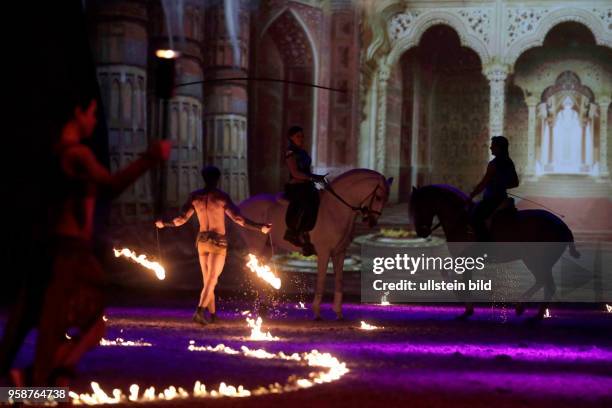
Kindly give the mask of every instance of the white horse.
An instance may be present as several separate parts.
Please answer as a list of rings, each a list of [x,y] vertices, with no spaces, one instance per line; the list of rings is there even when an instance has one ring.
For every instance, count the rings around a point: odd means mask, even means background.
[[[334,310],[338,319],[342,319],[342,276],[346,249],[350,243],[356,217],[361,214],[370,227],[374,227],[389,196],[389,190],[392,179],[386,180],[382,174],[368,169],[354,169],[340,175],[331,182],[326,190],[320,191],[320,204],[317,221],[314,228],[309,235],[318,255],[317,268],[318,273],[314,299],[312,306],[315,319],[320,319],[320,305],[324,291],[325,277],[329,260],[331,256],[335,277]],[[299,251],[299,249],[283,239],[286,230],[285,215],[288,204],[287,200],[282,198],[282,194],[259,194],[243,201],[239,206],[242,214],[253,220],[272,224],[271,237],[274,246],[293,251]],[[240,230],[250,250],[263,255],[268,237],[245,229]]]

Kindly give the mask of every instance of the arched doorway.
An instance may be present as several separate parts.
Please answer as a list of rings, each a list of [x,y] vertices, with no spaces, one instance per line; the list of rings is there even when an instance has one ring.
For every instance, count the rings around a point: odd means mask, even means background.
[[[285,135],[288,128],[294,125],[303,126],[308,150],[316,133],[312,123],[314,105],[312,88],[284,83],[266,82],[253,82],[251,89],[252,105],[249,138],[250,175],[251,193],[280,191],[287,179],[287,173],[284,168],[284,154],[287,143]],[[255,60],[255,76],[282,79],[290,81],[310,83],[314,82],[316,65],[314,52],[306,31],[299,18],[292,10],[288,9],[275,19],[273,23],[266,28],[257,45]]]
[[[476,184],[486,165],[489,112],[489,85],[482,71],[482,65],[478,54],[470,49],[462,46],[456,31],[445,25],[437,25],[428,29],[422,36],[418,46],[405,52],[391,72],[387,93],[385,160],[386,166],[385,175],[398,178],[395,194],[399,202],[408,200],[412,185],[421,185],[431,183],[448,183],[465,190]]]
[[[526,103],[531,106],[528,132],[530,141],[524,148],[533,153],[526,167],[526,173],[537,178],[547,176],[577,175],[599,177],[605,175],[608,161],[607,146],[607,119],[606,114],[609,104],[610,85],[612,76],[612,50],[596,44],[593,34],[586,26],[573,22],[566,22],[553,27],[547,34],[541,47],[533,48],[522,54],[516,62],[514,83],[523,90]]]
[[[583,24],[572,22],[565,22],[552,27],[544,39],[542,46],[530,49],[520,56],[515,65],[514,83],[522,89],[529,109],[529,117],[525,148],[531,154],[526,169],[527,177],[523,177],[516,194],[527,199],[517,203],[518,208],[531,208],[538,207],[534,202],[565,215],[564,221],[570,226],[578,240],[585,236],[609,236],[612,226],[609,215],[612,189],[607,169],[610,162],[608,119],[612,84],[612,49],[597,44],[591,30]]]

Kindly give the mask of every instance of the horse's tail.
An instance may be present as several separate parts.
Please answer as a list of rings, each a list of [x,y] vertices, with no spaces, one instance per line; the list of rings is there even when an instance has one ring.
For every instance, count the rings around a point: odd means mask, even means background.
[[[567,226],[568,233],[569,235],[568,240],[569,252],[572,257],[576,258],[580,258],[581,254],[580,253],[576,248],[572,231]]]

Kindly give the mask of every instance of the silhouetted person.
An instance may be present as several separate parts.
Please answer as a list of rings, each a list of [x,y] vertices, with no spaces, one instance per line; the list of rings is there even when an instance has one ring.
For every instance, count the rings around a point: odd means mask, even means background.
[[[34,364],[31,378],[16,369],[13,377],[15,382],[30,383],[40,386],[50,384],[63,385],[72,374],[75,365],[86,351],[98,344],[104,332],[103,322],[105,275],[92,250],[92,240],[95,208],[97,197],[101,194],[117,195],[158,162],[168,158],[170,150],[169,142],[156,143],[141,157],[119,172],[112,174],[98,162],[92,150],[82,143],[92,136],[97,123],[97,101],[87,96],[74,96],[64,113],[67,118],[58,138],[53,145],[53,152],[47,175],[50,181],[48,196],[41,197],[41,211],[48,211],[48,248],[41,251],[46,263],[43,267],[48,268],[45,290],[40,290],[42,301]]]
[[[482,179],[470,194],[470,198],[472,199],[484,190],[483,199],[475,205],[472,215],[472,220],[478,240],[483,241],[488,241],[489,237],[485,223],[485,221],[507,197],[507,188],[516,188],[519,184],[518,176],[514,164],[509,155],[509,142],[504,136],[496,136],[491,139],[490,149],[494,159],[489,162],[485,175]]]
[[[216,188],[221,175],[219,168],[212,166],[202,168],[202,174],[205,184],[204,188],[191,193],[182,208],[181,214],[170,222],[156,221],[155,225],[159,228],[168,227],[178,227],[186,223],[195,212],[199,223],[199,231],[196,241],[196,246],[199,256],[203,280],[203,285],[198,306],[193,316],[194,321],[203,325],[217,321],[214,290],[224,266],[227,252],[227,242],[225,226],[225,214],[238,225],[248,228],[258,230],[265,234],[270,231],[270,225],[256,223],[240,215],[240,210],[232,201],[228,194]],[[207,319],[203,314],[207,308],[211,317]]]
[[[310,240],[308,232],[314,228],[316,221],[319,204],[319,194],[313,182],[324,182],[324,176],[311,173],[312,160],[304,148],[304,135],[302,127],[294,126],[288,130],[289,145],[285,157],[285,161],[290,172],[290,178],[285,187],[285,191],[289,204],[286,215],[287,230],[283,238],[294,245],[302,248],[302,253],[306,256],[315,254],[315,250]]]

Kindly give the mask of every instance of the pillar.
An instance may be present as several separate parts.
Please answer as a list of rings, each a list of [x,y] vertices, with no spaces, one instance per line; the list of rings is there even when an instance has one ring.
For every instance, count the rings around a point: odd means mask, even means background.
[[[600,125],[600,135],[599,133],[600,141],[599,145],[600,147],[600,169],[599,167],[600,177],[605,178],[609,177],[609,172],[607,160],[608,160],[607,155],[608,121],[607,123],[608,114],[608,110],[609,106],[612,101],[609,97],[601,97],[599,101]]]
[[[246,81],[224,81],[223,78],[246,77],[248,68],[249,16],[246,1],[240,0],[235,3],[237,7],[234,17],[237,37],[234,43],[231,36],[234,31],[227,28],[224,3],[220,1],[215,2],[205,9],[204,62],[204,78],[207,82],[204,86],[204,102],[203,111],[205,148],[204,157],[204,164],[217,166],[221,171],[220,186],[237,202],[249,196],[247,164],[247,112],[248,98]],[[234,47],[237,43],[238,48],[237,53]]]
[[[527,150],[527,163],[526,176],[531,177],[535,174],[535,170],[536,132],[536,121],[537,117],[536,110],[538,104],[538,100],[535,96],[530,96],[526,98],[526,102],[528,107],[528,132],[527,139],[528,137]]]
[[[507,78],[509,70],[507,65],[496,63],[484,67],[484,73],[489,81],[490,87],[490,113],[489,128],[491,137],[503,134],[505,109],[505,82]]]

